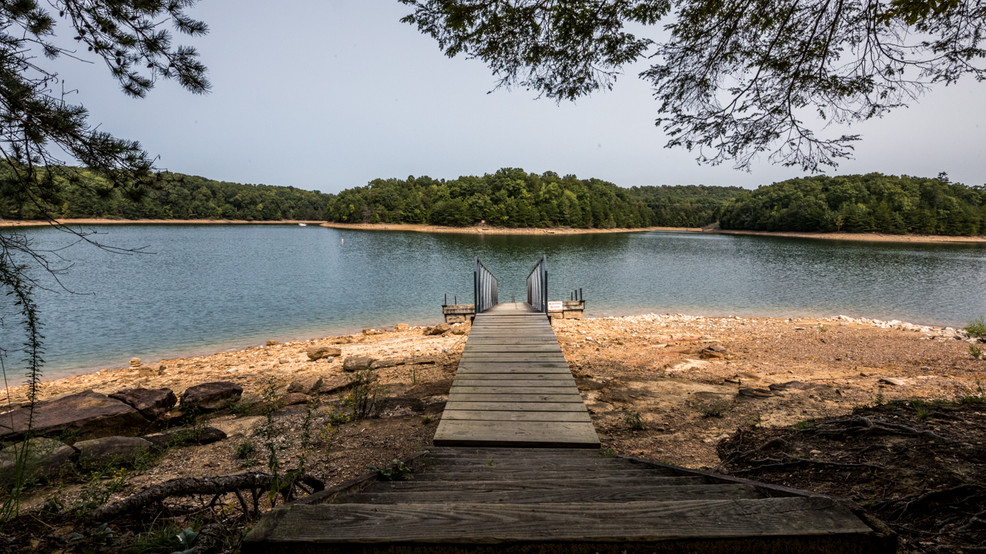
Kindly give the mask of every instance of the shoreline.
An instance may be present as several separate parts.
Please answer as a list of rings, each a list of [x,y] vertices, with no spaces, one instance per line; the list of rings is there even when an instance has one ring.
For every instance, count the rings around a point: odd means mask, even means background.
[[[479,225],[464,227],[456,227],[425,224],[356,223],[321,222],[322,227],[347,230],[412,232],[453,234],[506,235],[567,235],[590,234],[625,233],[658,231],[677,232],[702,232],[701,228],[680,227],[610,228],[612,229],[591,228],[552,227],[522,228],[497,227],[484,225]]]
[[[267,221],[198,219],[143,219],[67,218],[54,220],[56,224],[67,225],[309,225],[342,230],[488,235],[568,235],[659,232],[684,232],[747,236],[777,237],[822,240],[911,244],[986,244],[986,236],[919,235],[915,234],[897,235],[878,233],[758,231],[748,230],[707,230],[695,227],[670,227],[658,226],[635,228],[581,228],[561,227],[515,228],[486,226],[455,227],[423,224],[362,223],[343,223],[314,220],[289,220]],[[53,223],[43,220],[0,220],[0,228],[43,227]]]
[[[65,226],[74,225],[298,225],[302,223],[309,225],[319,225],[325,222],[318,220],[287,220],[265,221],[201,219],[120,219],[98,218],[68,218],[64,219],[55,219],[54,223]],[[0,228],[29,227],[51,226],[52,222],[45,220],[6,220],[0,219]]]
[[[154,373],[164,376],[166,367],[171,383],[201,381],[201,376],[186,370],[214,365],[225,368],[216,377],[231,372],[244,376],[248,373],[253,373],[254,365],[249,363],[249,371],[244,371],[242,360],[274,346],[278,348],[289,347],[303,353],[307,346],[325,344],[358,344],[381,335],[395,335],[420,347],[435,339],[442,338],[422,335],[423,330],[440,323],[401,323],[322,336],[289,339],[282,341],[268,341],[267,345],[255,343],[217,350],[190,350],[174,356],[139,360],[144,372],[137,372],[133,366],[110,367],[99,365],[75,372],[50,377],[44,376],[41,382],[42,398],[47,399],[67,391],[78,392],[80,384],[86,384],[85,388],[99,388],[111,385],[123,385],[146,386],[148,368],[155,368]],[[884,320],[840,315],[826,316],[812,315],[790,316],[701,315],[647,312],[616,315],[599,315],[576,320],[557,320],[564,325],[586,323],[592,325],[625,325],[636,321],[656,319],[683,324],[700,322],[748,325],[763,325],[785,323],[807,326],[828,325],[852,325],[867,328],[916,332],[953,336],[958,328],[949,326],[916,324],[897,320]],[[0,398],[9,395],[17,401],[22,399],[25,384],[21,383],[0,390]],[[304,370],[293,365],[304,358],[282,369],[289,374]],[[216,363],[212,360],[240,360],[237,364]]]

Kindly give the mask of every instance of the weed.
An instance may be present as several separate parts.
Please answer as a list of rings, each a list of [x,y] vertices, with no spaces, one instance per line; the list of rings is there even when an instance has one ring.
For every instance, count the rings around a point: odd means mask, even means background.
[[[729,401],[718,400],[707,404],[700,404],[696,406],[703,418],[723,418],[729,406]]]
[[[607,448],[609,449],[600,450],[599,454],[604,457],[614,457],[616,453],[615,452],[612,448]]]
[[[982,350],[982,349],[975,345],[969,345],[969,350],[971,355],[973,359],[980,360],[986,360],[986,355]]]
[[[795,424],[795,429],[803,431],[813,429],[816,427],[816,423],[812,420],[803,420],[805,421],[800,421]]]
[[[376,472],[379,479],[390,481],[401,479],[406,474],[412,472],[411,468],[398,459],[393,459],[390,465],[384,468],[379,468],[375,466],[368,466],[368,468]]]
[[[915,409],[916,416],[919,420],[923,420],[929,417],[930,413],[927,407],[927,403],[919,399],[914,399],[910,401],[911,407]]]
[[[235,449],[235,455],[237,459],[245,460],[250,459],[257,449],[251,440],[245,440],[238,444]]]
[[[78,503],[74,508],[75,513],[82,519],[106,503],[112,495],[122,489],[126,481],[127,471],[121,468],[110,471],[106,469],[90,473],[89,480],[83,488]]]
[[[627,425],[630,430],[637,431],[645,429],[640,412],[626,412],[623,416],[624,421]]]
[[[311,398],[307,404],[307,411],[302,423],[302,429],[299,454],[298,463],[298,471],[304,476],[305,470],[306,454],[313,441],[312,427],[315,417],[320,406],[320,397],[316,394]]]
[[[986,321],[983,316],[979,316],[977,319],[971,322],[964,328],[970,337],[986,338]]]
[[[876,393],[876,395],[874,401],[874,406],[881,406],[885,404],[885,398],[882,392],[882,391]]]
[[[376,400],[377,388],[374,384],[375,376],[370,370],[364,370],[355,373],[351,379],[351,386],[345,402],[347,407],[351,410],[352,416],[352,420],[356,421],[370,417],[374,412],[376,405]]]
[[[826,332],[829,330],[825,325],[821,324],[819,324],[818,329],[819,332]]]
[[[180,551],[185,550],[183,542],[179,539],[179,535],[183,530],[177,525],[173,523],[168,523],[162,526],[148,530],[136,536],[130,546],[130,551],[136,554],[149,554]]]
[[[272,507],[275,503],[277,494],[281,487],[282,478],[280,462],[278,458],[278,452],[283,449],[278,440],[281,434],[274,422],[273,414],[279,407],[277,395],[278,381],[272,376],[267,381],[261,394],[265,419],[259,430],[262,441],[262,445],[266,451],[268,468],[273,479],[271,489],[267,494]]]
[[[422,417],[422,424],[426,425],[430,423],[432,420],[430,416],[425,415],[425,416]]]

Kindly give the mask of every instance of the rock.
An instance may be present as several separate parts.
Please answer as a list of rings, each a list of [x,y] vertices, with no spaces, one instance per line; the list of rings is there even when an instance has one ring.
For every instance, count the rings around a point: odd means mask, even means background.
[[[756,398],[765,398],[775,396],[769,389],[753,388],[742,388],[738,390],[738,394],[741,396]]]
[[[324,380],[317,393],[322,394],[331,394],[345,390],[352,386],[351,380],[341,375],[334,375],[336,376],[331,376]]]
[[[167,448],[173,446],[181,446],[193,444],[202,445],[214,443],[227,438],[226,433],[221,430],[214,427],[203,426],[201,427],[177,427],[166,430],[162,432],[140,437],[152,444],[156,448]]]
[[[319,377],[311,377],[293,381],[288,385],[287,392],[289,393],[316,394],[323,384],[323,379]]]
[[[181,409],[186,412],[193,409],[204,411],[212,411],[224,408],[239,399],[242,394],[242,387],[236,383],[225,381],[220,381],[201,384],[188,388],[181,397]]]
[[[371,369],[375,361],[373,358],[367,357],[350,357],[345,360],[343,366],[343,370],[347,372],[352,372]]]
[[[441,335],[450,330],[451,326],[445,323],[434,326],[425,328],[423,334],[427,336]]]
[[[76,442],[75,447],[79,450],[78,463],[82,470],[87,471],[100,468],[107,465],[120,466],[126,466],[133,465],[139,457],[152,450],[153,445],[150,441],[137,437],[109,436],[100,438]]]
[[[309,360],[314,361],[327,358],[341,356],[342,352],[340,348],[336,347],[322,346],[313,346],[308,348],[306,352]]]
[[[71,436],[74,441],[116,435],[138,435],[150,422],[134,408],[118,400],[88,390],[39,403],[35,407],[33,419],[33,432],[38,435],[62,434]],[[28,408],[19,408],[3,416],[0,422],[0,440],[6,441],[19,439],[27,428]]]
[[[290,392],[281,397],[280,401],[282,405],[286,406],[302,404],[307,404],[310,400],[310,396],[299,392]]]
[[[879,378],[878,383],[890,385],[895,386],[901,386],[905,384],[905,381],[902,379],[890,377]]]
[[[361,333],[368,336],[375,335],[379,335],[384,334],[384,330],[372,329],[363,329]]]
[[[134,357],[129,362],[129,366],[133,369],[139,368],[142,364],[142,362],[140,358]]]
[[[266,346],[270,347],[271,346],[275,346],[279,343],[277,341],[273,340],[269,340],[267,341],[266,342]]]
[[[177,404],[177,398],[173,391],[167,388],[155,389],[136,388],[122,390],[112,394],[108,397],[119,400],[129,405],[137,410],[145,417],[152,420],[160,417]]]
[[[405,331],[410,329],[409,325],[405,323],[397,323],[399,324],[395,324],[394,329],[396,331]]]
[[[375,370],[379,369],[383,369],[405,365],[405,360],[398,360],[392,359],[390,360],[374,360],[370,368]]]
[[[0,485],[9,486],[14,476],[14,467],[26,444],[28,450],[24,476],[27,481],[36,479],[45,481],[63,474],[72,470],[71,459],[76,453],[75,449],[57,440],[43,437],[36,437],[27,441],[9,445],[0,452]]]
[[[450,332],[454,335],[465,335],[469,333],[471,326],[467,324],[457,324],[450,329]]]
[[[726,356],[726,349],[720,345],[714,344],[705,348],[700,351],[700,359],[724,359]]]

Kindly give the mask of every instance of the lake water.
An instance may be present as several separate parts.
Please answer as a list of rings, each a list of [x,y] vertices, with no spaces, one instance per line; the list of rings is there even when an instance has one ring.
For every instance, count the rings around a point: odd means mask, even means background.
[[[665,232],[583,235],[466,235],[333,230],[314,226],[96,226],[98,241],[122,248],[144,248],[141,254],[120,255],[78,243],[56,253],[71,267],[60,277],[67,293],[41,272],[37,277],[52,289],[35,291],[45,326],[46,376],[54,377],[97,367],[124,367],[132,356],[147,361],[291,339],[319,337],[395,323],[439,323],[444,294],[472,303],[472,263],[477,255],[499,278],[500,301],[524,300],[526,275],[543,253],[548,257],[550,299],[564,300],[572,289],[582,287],[590,316],[652,312],[706,315],[815,316],[844,315],[960,326],[986,313],[986,245],[930,245],[841,242],[804,239]],[[21,341],[8,299],[0,299],[1,347],[14,350]],[[56,249],[73,242],[72,237],[49,228],[25,230],[38,249]],[[7,373],[22,366],[20,352],[11,352],[6,361]]]

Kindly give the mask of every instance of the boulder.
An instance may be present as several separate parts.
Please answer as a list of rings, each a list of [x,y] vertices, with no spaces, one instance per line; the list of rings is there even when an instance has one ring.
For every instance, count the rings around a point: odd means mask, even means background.
[[[287,389],[287,393],[292,393],[313,394],[318,392],[323,383],[323,379],[319,377],[308,377],[310,378],[299,379],[291,382]]]
[[[235,383],[226,381],[220,381],[201,384],[188,388],[181,397],[181,408],[185,411],[196,409],[203,411],[212,411],[224,408],[240,398],[243,390],[241,386]]]
[[[738,395],[740,396],[752,398],[766,398],[774,396],[774,392],[768,389],[758,388],[740,388],[738,391]]]
[[[122,390],[112,394],[108,397],[122,401],[139,411],[143,416],[149,419],[157,419],[177,404],[177,398],[173,391],[167,388],[157,389],[134,388]]]
[[[722,359],[726,357],[727,351],[722,345],[711,345],[700,351],[700,359]]]
[[[26,445],[28,450],[26,460],[24,477],[26,481],[40,480],[44,481],[56,476],[64,474],[72,469],[71,459],[77,450],[57,440],[43,437],[36,437],[29,440],[10,445],[0,451],[0,486],[10,486],[14,477],[14,469],[18,459]]]
[[[150,451],[153,447],[152,443],[142,438],[137,437],[109,436],[100,438],[76,442],[75,447],[79,452],[78,463],[80,468],[85,471],[99,469],[103,466],[129,466],[134,464],[139,457]]]
[[[405,331],[410,329],[410,328],[409,324],[403,323],[396,323],[394,327],[395,332],[396,331]]]
[[[214,427],[204,426],[200,427],[177,427],[166,430],[162,432],[140,437],[149,442],[156,448],[163,448],[193,444],[202,445],[213,443],[227,438],[226,433],[221,430]]]
[[[343,370],[347,372],[352,372],[371,369],[375,361],[373,358],[367,357],[350,357],[345,360],[343,366]]]
[[[32,429],[35,434],[48,436],[56,434],[70,436],[74,441],[116,435],[138,435],[150,422],[131,406],[119,400],[88,390],[39,403],[35,407]],[[23,407],[4,415],[0,420],[0,440],[8,441],[20,438],[26,430],[28,418],[28,408]]]
[[[441,335],[450,330],[451,326],[443,323],[435,326],[424,328],[423,334],[427,336]]]
[[[336,347],[322,346],[312,346],[305,351],[310,361],[315,361],[321,359],[336,357],[341,356],[342,352],[340,348]]]
[[[296,392],[290,392],[281,397],[280,402],[283,406],[288,406],[301,404],[305,404],[309,402],[310,398],[307,394]]]

